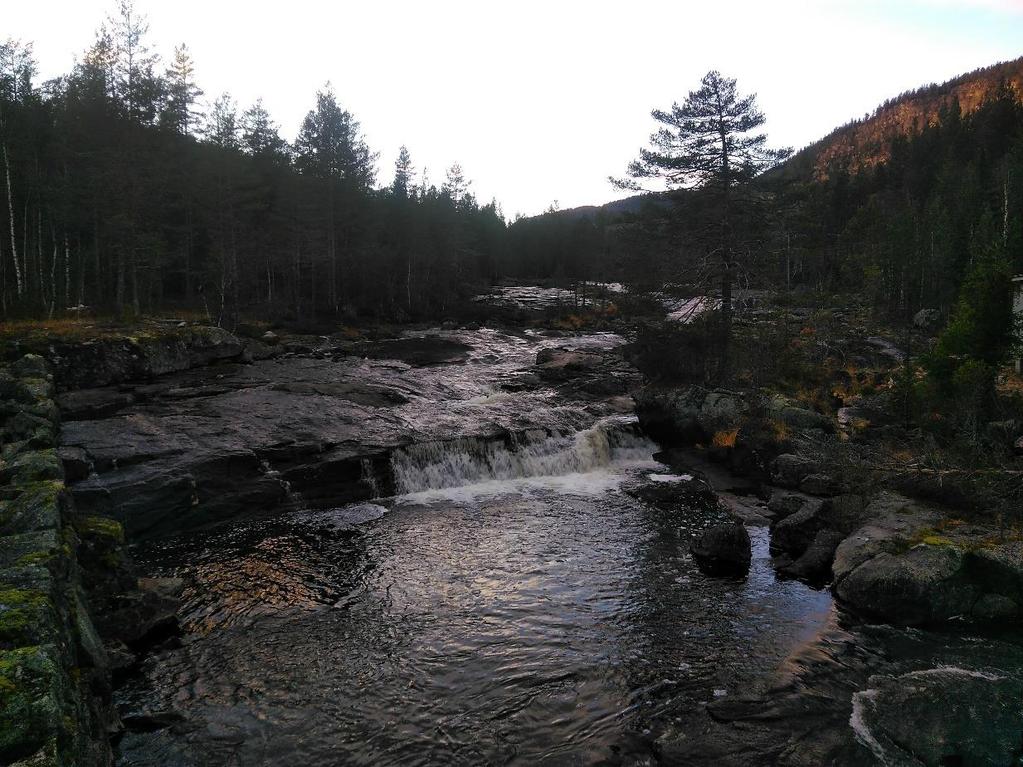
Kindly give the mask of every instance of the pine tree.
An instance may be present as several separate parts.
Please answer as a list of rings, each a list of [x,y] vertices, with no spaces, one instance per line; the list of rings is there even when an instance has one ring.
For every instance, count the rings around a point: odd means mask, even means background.
[[[149,28],[147,18],[135,10],[133,0],[120,0],[117,15],[108,18],[115,55],[114,71],[115,77],[115,91],[129,120],[138,124],[152,124],[156,118],[163,95],[162,91],[163,83],[154,71],[160,57],[150,51],[145,39]]]
[[[203,132],[206,141],[224,149],[240,149],[239,130],[237,112],[237,106],[230,93],[224,92],[212,104]]]
[[[241,142],[245,151],[254,156],[278,162],[287,160],[287,142],[280,136],[278,127],[272,120],[270,115],[263,105],[262,98],[258,100],[242,114],[240,123],[241,127]]]
[[[414,168],[408,149],[404,145],[400,148],[398,157],[395,163],[395,175],[392,184],[392,193],[401,198],[407,198],[412,187]]]
[[[167,97],[161,117],[161,122],[172,130],[183,135],[189,135],[201,115],[195,108],[196,101],[204,92],[196,85],[194,64],[186,44],[175,46],[173,62],[166,72],[167,90]]]
[[[674,103],[670,110],[654,109],[651,114],[659,127],[650,137],[650,148],[641,148],[639,157],[629,165],[627,179],[609,179],[619,188],[642,190],[639,180],[658,179],[670,189],[702,188],[714,196],[718,232],[712,243],[720,264],[721,307],[723,355],[722,374],[728,373],[727,348],[731,334],[732,286],[736,270],[734,232],[735,209],[740,200],[736,190],[749,184],[757,175],[790,155],[792,150],[767,148],[767,135],[758,131],[767,120],[756,104],[756,95],[739,96],[735,79],[725,77],[716,71],[710,71],[702,78],[700,88],[689,93],[683,104]]]
[[[472,182],[466,180],[460,164],[456,162],[446,171],[446,180],[441,190],[457,205],[463,200]]]

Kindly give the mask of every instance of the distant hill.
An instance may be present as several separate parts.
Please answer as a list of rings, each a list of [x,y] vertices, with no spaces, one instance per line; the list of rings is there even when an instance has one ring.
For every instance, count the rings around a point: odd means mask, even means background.
[[[927,85],[885,101],[870,115],[839,127],[823,138],[798,152],[782,165],[766,174],[766,178],[780,178],[825,180],[833,169],[844,168],[853,173],[874,167],[888,159],[893,142],[899,137],[909,137],[918,133],[926,126],[937,123],[944,112],[952,109],[956,100],[963,116],[973,113],[989,95],[1004,84],[1023,104],[1023,56],[1011,61],[999,63],[961,75],[944,83]],[[646,205],[667,206],[671,204],[671,193],[643,193],[598,206],[582,206],[557,211],[557,215],[565,220],[594,219],[599,212],[612,216],[638,212]]]
[[[998,63],[960,76],[941,84],[932,84],[902,94],[881,104],[871,115],[839,127],[827,136],[800,151],[770,175],[826,179],[832,169],[844,168],[853,173],[876,166],[888,159],[893,141],[900,136],[908,137],[920,132],[925,126],[937,123],[942,114],[952,109],[956,100],[963,116],[973,113],[989,95],[1004,85],[1023,103],[1023,57],[1011,61]]]
[[[601,205],[587,205],[557,210],[554,214],[566,220],[575,220],[584,218],[593,219],[600,213],[613,217],[640,212],[647,205],[654,205],[660,207],[665,207],[671,204],[670,193],[666,192],[658,193],[642,193]],[[550,215],[550,212],[538,215]],[[526,218],[535,218],[539,216],[526,217]]]

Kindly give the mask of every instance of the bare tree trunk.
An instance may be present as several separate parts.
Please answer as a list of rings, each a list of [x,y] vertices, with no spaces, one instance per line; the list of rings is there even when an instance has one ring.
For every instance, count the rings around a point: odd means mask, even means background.
[[[64,265],[65,269],[64,278],[64,304],[66,309],[70,304],[70,277],[71,273],[70,266],[70,252],[66,230],[63,237],[64,243]]]
[[[5,168],[8,207],[10,230],[10,239],[12,250],[12,254],[15,270],[17,295],[20,299],[23,293],[23,282],[21,268],[19,260],[16,241],[12,190],[10,172],[10,164],[6,144],[4,144],[3,149]]]

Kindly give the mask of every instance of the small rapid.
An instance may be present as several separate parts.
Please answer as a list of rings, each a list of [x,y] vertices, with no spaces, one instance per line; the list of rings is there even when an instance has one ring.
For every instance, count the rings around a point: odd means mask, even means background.
[[[591,427],[574,433],[551,433],[545,430],[530,430],[501,439],[465,438],[457,440],[419,443],[394,451],[390,457],[396,491],[401,494],[461,487],[487,482],[585,473],[609,467],[615,462],[646,461],[658,449],[650,440],[638,433],[634,418],[608,418],[600,421]]]

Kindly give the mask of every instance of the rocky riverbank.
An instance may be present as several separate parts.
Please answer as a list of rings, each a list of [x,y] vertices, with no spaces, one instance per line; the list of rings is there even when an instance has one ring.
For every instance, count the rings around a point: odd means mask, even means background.
[[[735,518],[769,528],[775,572],[832,591],[838,608],[828,627],[793,654],[780,669],[776,683],[760,695],[731,696],[709,703],[702,736],[666,734],[660,741],[666,763],[722,765],[1016,764],[1023,739],[1018,707],[1023,681],[1018,632],[1022,617],[1023,550],[1018,527],[991,503],[994,493],[973,492],[978,480],[1012,480],[1012,471],[974,472],[936,468],[920,455],[926,440],[910,430],[894,410],[902,355],[891,342],[877,337],[840,340],[842,353],[824,357],[805,384],[779,380],[769,387],[736,386],[728,389],[658,383],[636,393],[639,424],[665,446],[675,471],[716,465],[747,482],[732,510]],[[709,547],[725,555],[738,549],[737,536],[721,534],[697,541],[692,556],[707,561]],[[986,432],[994,450],[1011,451],[1018,424],[991,423]],[[814,337],[810,326],[800,335]]]
[[[990,632],[1018,625],[1023,592],[1020,539],[985,516],[933,504],[933,483],[867,482],[844,459],[890,423],[856,398],[840,401],[858,375],[868,386],[884,377],[889,351],[876,352],[873,369],[836,377],[831,409],[774,391],[655,385],[646,388],[611,334],[577,335],[547,331],[423,330],[380,339],[331,336],[241,338],[217,329],[169,324],[139,333],[8,344],[4,389],[4,518],[32,528],[5,527],[4,569],[12,626],[32,628],[3,645],[17,671],[2,715],[25,725],[5,758],[50,758],[52,763],[102,764],[110,758],[107,735],[123,726],[140,733],[174,724],[149,711],[120,723],[109,707],[110,682],[129,674],[152,649],[174,647],[183,583],[175,578],[137,579],[123,556],[124,539],[154,538],[289,508],[327,508],[500,476],[501,465],[521,475],[556,462],[568,471],[586,469],[634,427],[587,428],[636,409],[642,429],[668,448],[658,457],[686,481],[652,483],[633,490],[647,504],[701,508],[722,503],[744,526],[768,528],[777,575],[831,588],[843,610],[830,629],[792,656],[799,681],[783,680],[763,698],[718,700],[708,707],[707,740],[660,739],[665,759],[708,764],[776,764],[856,763],[867,752],[921,760],[926,743],[903,747],[892,711],[914,705],[920,727],[960,733],[1002,715],[970,702],[1014,694],[1017,672],[948,656],[954,674],[924,674],[927,663],[895,664],[882,659],[898,631],[870,650],[870,660],[849,671],[878,622],[942,631],[971,627]],[[749,568],[750,537],[741,525],[707,529],[693,541],[691,555],[705,572],[736,577]],[[942,758],[1002,753],[994,735],[973,744],[934,737]],[[921,694],[970,692],[962,706],[928,713]],[[820,717],[796,721],[819,694],[829,699]],[[823,726],[845,734],[809,746],[810,729]],[[31,689],[40,713],[28,717],[23,689]],[[857,731],[855,748],[847,733],[855,714]],[[32,679],[52,679],[45,695]],[[64,420],[59,452],[55,441],[61,412]]]
[[[174,633],[177,596],[173,583],[136,578],[124,553],[125,535],[119,521],[78,508],[66,483],[86,478],[93,464],[82,451],[60,445],[61,415],[72,418],[105,412],[126,398],[117,386],[227,359],[249,359],[263,349],[217,328],[174,325],[150,326],[129,334],[118,331],[93,332],[79,339],[37,334],[4,341],[0,377],[1,454],[0,459],[0,763],[38,767],[49,765],[111,765],[111,740],[123,727],[111,701],[112,684],[154,644]],[[105,384],[104,395],[74,398],[88,384]]]
[[[110,662],[93,621],[85,591],[83,553],[104,539],[121,536],[117,524],[79,515],[64,484],[65,474],[57,450],[59,413],[53,399],[55,393],[54,376],[45,359],[29,353],[0,368],[0,410],[3,444],[0,465],[0,726],[0,763],[20,765],[105,765],[112,761],[108,735],[116,727],[117,717],[110,704],[111,681]]]

